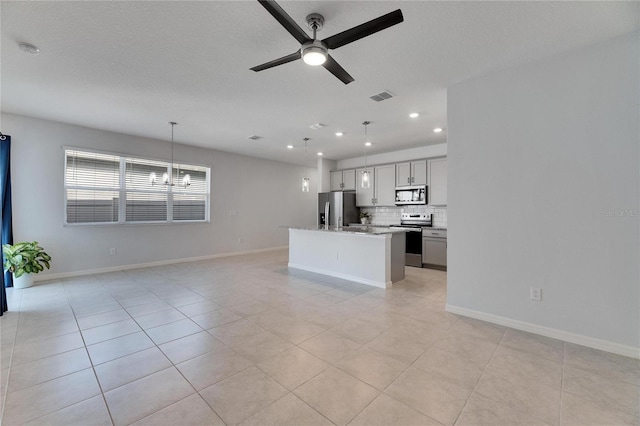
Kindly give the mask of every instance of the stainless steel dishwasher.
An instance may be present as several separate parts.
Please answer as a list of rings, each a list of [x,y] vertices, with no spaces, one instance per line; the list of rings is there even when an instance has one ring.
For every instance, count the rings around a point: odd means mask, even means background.
[[[447,268],[447,230],[440,228],[423,228],[422,233],[422,259],[423,267],[446,270]]]

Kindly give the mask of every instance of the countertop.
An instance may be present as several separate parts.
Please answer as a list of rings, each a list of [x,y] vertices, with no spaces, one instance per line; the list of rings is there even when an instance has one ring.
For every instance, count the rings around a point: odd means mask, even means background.
[[[355,226],[335,227],[331,227],[327,229],[314,227],[303,227],[287,226],[288,229],[329,232],[339,233],[360,234],[379,235],[408,232],[408,230],[402,229],[392,229],[388,226],[362,225],[353,225]]]
[[[359,223],[352,223],[354,224],[349,224],[349,226],[358,227],[366,226],[370,227],[381,228],[398,227],[402,225],[398,224],[384,225],[374,224],[363,225]],[[421,228],[433,230],[447,231],[447,227],[438,227],[424,226]]]

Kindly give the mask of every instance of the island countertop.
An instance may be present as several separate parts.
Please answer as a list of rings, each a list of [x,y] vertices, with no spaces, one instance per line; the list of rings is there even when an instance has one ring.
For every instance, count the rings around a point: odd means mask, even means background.
[[[408,229],[394,229],[387,227],[370,226],[361,225],[359,226],[331,227],[327,228],[286,226],[284,227],[291,230],[299,230],[312,231],[327,232],[342,233],[366,235],[382,235],[408,232]]]

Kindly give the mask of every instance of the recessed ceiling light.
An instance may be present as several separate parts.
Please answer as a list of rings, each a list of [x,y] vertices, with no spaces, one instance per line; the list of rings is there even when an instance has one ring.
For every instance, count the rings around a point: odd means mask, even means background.
[[[443,129],[441,128],[435,128],[432,130],[436,133],[438,133],[442,132]]]
[[[419,115],[419,113],[415,112],[414,113],[410,113],[409,116],[411,118],[417,118]]]
[[[21,50],[27,53],[35,55],[39,54],[39,48],[36,46],[30,43],[25,42],[21,42],[17,45]]]
[[[292,145],[287,145],[288,150],[289,149],[293,149],[295,147]]]
[[[323,156],[323,153],[322,152],[318,152],[317,155],[318,156]]]
[[[371,147],[372,143],[367,141],[366,143],[365,141],[365,146],[369,147],[370,145]]]
[[[343,136],[343,132],[337,132],[334,134],[338,137],[339,137]]]

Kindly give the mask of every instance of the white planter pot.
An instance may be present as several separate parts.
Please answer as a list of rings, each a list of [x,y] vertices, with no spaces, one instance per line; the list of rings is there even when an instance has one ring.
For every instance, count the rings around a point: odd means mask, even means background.
[[[361,218],[360,221],[361,219],[361,224],[366,225],[368,221],[368,218]]]
[[[21,276],[22,277],[16,278],[14,274],[13,281],[13,286],[18,289],[27,288],[32,286],[34,282],[34,274],[28,273],[26,273]]]

